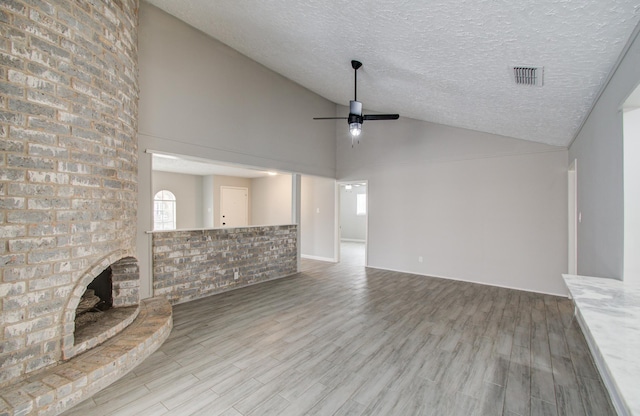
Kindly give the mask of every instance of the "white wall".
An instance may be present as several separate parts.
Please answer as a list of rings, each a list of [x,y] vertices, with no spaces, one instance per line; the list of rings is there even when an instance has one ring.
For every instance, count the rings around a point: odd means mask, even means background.
[[[366,186],[357,186],[352,185],[352,189],[346,190],[342,185],[340,188],[340,215],[341,239],[347,240],[366,241],[366,223],[367,219],[366,215],[356,215],[357,195],[360,194],[367,194]]]
[[[275,225],[288,224],[292,223],[291,213],[292,189],[291,175],[287,174],[282,174],[275,176],[271,176],[251,179],[251,210],[252,212],[251,225]]]
[[[301,182],[301,253],[304,257],[328,261],[336,261],[336,241],[335,228],[336,206],[336,183],[334,179],[310,176],[304,175]]]
[[[566,291],[560,275],[567,271],[567,149],[402,118],[397,121],[365,122],[360,143],[352,149],[346,126],[338,123],[337,148],[338,180],[368,180],[368,266],[457,279],[493,285],[564,295]],[[423,263],[418,262],[418,256],[423,256]]]
[[[624,272],[623,276],[625,282],[640,283],[640,159],[640,108],[624,112]]]
[[[578,210],[581,214],[582,220],[578,225],[578,274],[622,279],[623,273],[624,238],[623,142],[623,118],[621,108],[628,95],[634,90],[640,81],[640,41],[636,37],[622,61],[597,102],[569,150],[569,160],[577,159]]]
[[[176,229],[182,229],[203,228],[203,215],[202,180],[202,176],[173,173],[167,172],[153,171],[153,195],[162,190],[169,190],[176,196]]]

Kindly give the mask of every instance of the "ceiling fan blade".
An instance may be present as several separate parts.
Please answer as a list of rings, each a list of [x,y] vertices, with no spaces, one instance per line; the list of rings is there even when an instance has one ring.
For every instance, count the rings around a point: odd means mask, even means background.
[[[399,118],[399,114],[373,114],[369,115],[363,115],[363,120],[395,120]]]
[[[324,120],[341,119],[347,119],[347,117],[315,117],[312,119],[317,120]]]

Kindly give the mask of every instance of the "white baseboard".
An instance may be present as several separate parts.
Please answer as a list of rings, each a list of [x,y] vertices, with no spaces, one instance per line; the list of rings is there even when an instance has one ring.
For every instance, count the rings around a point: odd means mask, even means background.
[[[335,263],[337,262],[336,259],[332,258],[317,256],[302,254],[301,253],[301,258],[328,262]]]
[[[368,268],[390,271],[411,274],[419,276],[430,277],[442,279],[458,281],[477,284],[481,285],[497,287],[527,292],[544,294],[545,295],[549,295],[567,298],[569,294],[565,293],[557,293],[540,291],[529,289],[491,283],[471,280],[451,277],[429,274],[417,273],[419,272],[379,267],[367,265]]]

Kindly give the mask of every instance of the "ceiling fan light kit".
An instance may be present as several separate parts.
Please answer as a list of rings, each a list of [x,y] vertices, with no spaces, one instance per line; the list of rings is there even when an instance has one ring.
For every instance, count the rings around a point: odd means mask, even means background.
[[[368,120],[395,120],[399,118],[399,114],[382,114],[362,115],[362,103],[357,100],[357,70],[362,66],[361,62],[352,59],[351,64],[354,71],[354,100],[350,100],[349,111],[349,117],[316,117],[315,120],[340,119],[346,119],[349,125],[349,129],[352,139],[352,148],[356,138],[359,144],[359,137],[361,134],[363,121]]]

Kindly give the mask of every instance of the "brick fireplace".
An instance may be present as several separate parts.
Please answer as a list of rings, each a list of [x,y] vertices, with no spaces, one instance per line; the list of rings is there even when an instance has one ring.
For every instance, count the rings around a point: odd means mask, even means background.
[[[137,310],[139,301],[135,246],[137,195],[137,127],[138,107],[137,52],[138,0],[94,1],[58,0],[54,2],[12,0],[0,2],[0,140],[3,166],[0,172],[0,297],[1,301],[0,334],[0,387],[12,385],[84,351],[75,340],[75,310],[88,283],[109,266],[113,270],[114,307]]]

